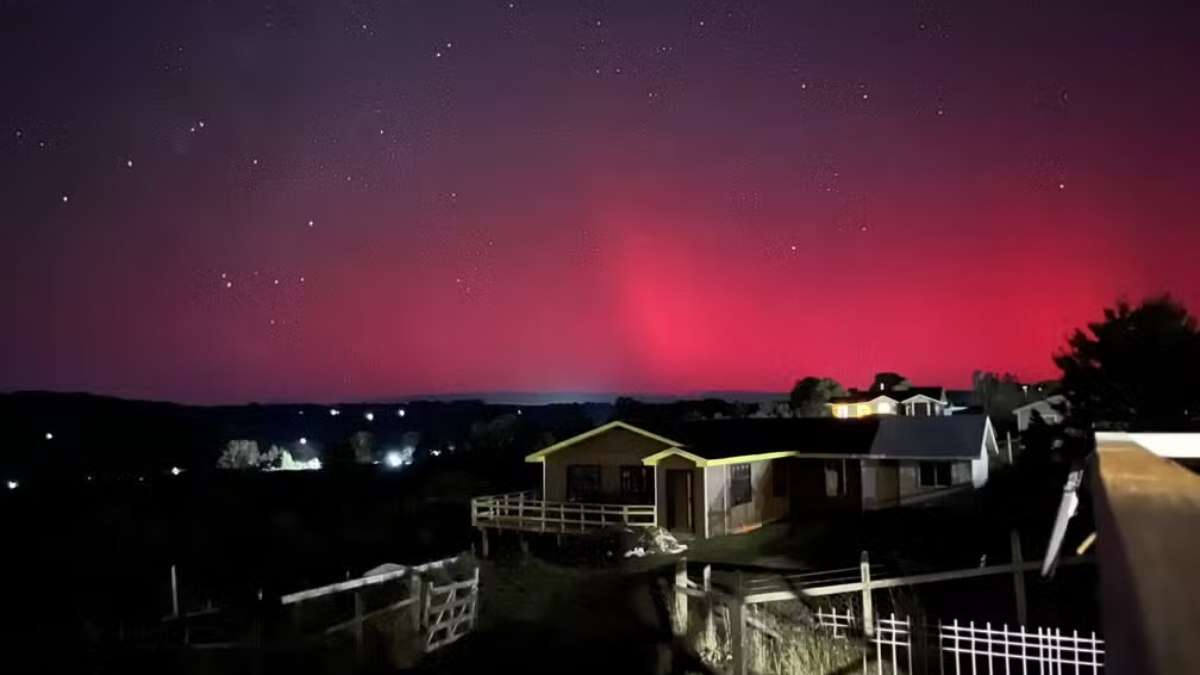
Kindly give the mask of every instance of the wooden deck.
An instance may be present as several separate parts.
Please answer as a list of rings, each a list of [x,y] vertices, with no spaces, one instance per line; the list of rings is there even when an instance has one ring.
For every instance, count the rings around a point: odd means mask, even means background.
[[[657,525],[656,507],[652,504],[610,504],[544,501],[536,498],[533,492],[518,492],[509,494],[475,497],[471,503],[472,525],[479,528],[567,534],[580,534],[620,525],[631,527],[648,527]]]

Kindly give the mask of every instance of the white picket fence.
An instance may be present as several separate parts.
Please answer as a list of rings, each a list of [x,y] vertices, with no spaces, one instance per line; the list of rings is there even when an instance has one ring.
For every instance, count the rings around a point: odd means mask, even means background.
[[[1031,631],[1023,627],[1009,628],[1006,624],[994,629],[989,622],[977,627],[973,621],[961,625],[957,620],[928,627],[914,626],[909,619],[892,616],[876,619],[874,634],[866,640],[871,646],[864,655],[864,672],[885,675],[914,674],[914,632],[925,629],[936,638],[936,672],[925,659],[917,658],[926,673],[952,674],[1023,675],[1097,675],[1104,671],[1104,641],[1093,632],[1088,636],[1080,636],[1076,630],[1067,636],[1059,629],[1038,628]],[[858,616],[850,610],[820,609],[815,614],[817,624],[835,638],[847,638],[860,632]]]

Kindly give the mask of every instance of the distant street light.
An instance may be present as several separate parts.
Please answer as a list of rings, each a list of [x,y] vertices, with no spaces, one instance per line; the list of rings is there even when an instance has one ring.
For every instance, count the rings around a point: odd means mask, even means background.
[[[302,436],[299,440],[299,444],[302,445],[307,445],[307,438]]]
[[[406,416],[406,410],[403,408],[399,408],[397,411],[397,415],[402,418]]]
[[[364,415],[366,421],[370,422],[374,420],[374,416],[373,412],[366,412]]]
[[[331,416],[336,416],[340,415],[340,410],[339,410],[335,408],[331,408],[329,412]]]
[[[49,441],[49,440],[53,440],[54,437],[52,432],[46,432],[45,435],[45,439]]]
[[[183,471],[180,467],[176,466],[172,466],[170,470],[171,475],[175,476],[179,476]]]
[[[384,462],[390,468],[399,468],[403,463],[402,455],[397,451],[390,451],[385,454]]]
[[[19,483],[15,480],[8,480],[6,484],[9,490],[15,490],[19,487]]]

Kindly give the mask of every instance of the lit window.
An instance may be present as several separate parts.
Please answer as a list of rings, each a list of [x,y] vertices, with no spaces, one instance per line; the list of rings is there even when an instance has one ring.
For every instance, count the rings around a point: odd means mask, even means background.
[[[834,408],[835,416],[839,418],[846,418],[848,415],[848,407],[845,405],[836,405]]]
[[[886,401],[881,401],[878,405],[878,413],[883,414],[891,414],[894,412],[893,403]]]
[[[867,416],[871,414],[871,412],[869,404],[857,404],[857,416],[860,417]]]

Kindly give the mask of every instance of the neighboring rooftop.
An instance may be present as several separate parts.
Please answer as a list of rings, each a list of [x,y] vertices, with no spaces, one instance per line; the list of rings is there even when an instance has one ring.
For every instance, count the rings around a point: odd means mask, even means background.
[[[830,403],[863,403],[885,396],[899,402],[907,400],[917,396],[924,396],[938,401],[945,400],[945,389],[941,387],[906,387],[880,390],[853,390],[846,396],[830,398]]]

